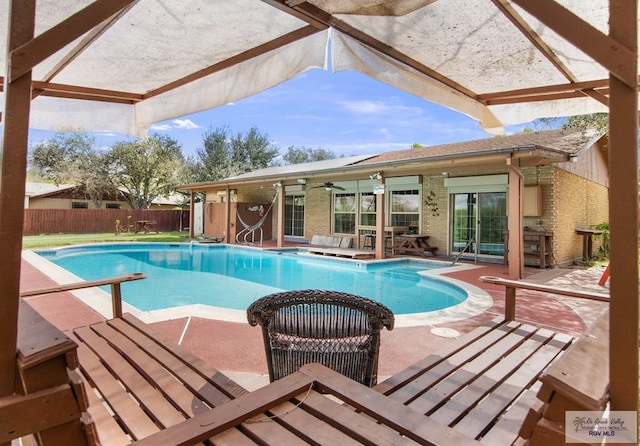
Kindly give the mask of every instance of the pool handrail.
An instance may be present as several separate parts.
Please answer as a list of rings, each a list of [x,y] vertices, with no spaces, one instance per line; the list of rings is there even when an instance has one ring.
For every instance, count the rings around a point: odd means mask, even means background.
[[[604,302],[610,302],[610,296],[606,293],[601,293],[593,291],[584,291],[539,284],[517,280],[505,279],[500,277],[490,276],[480,276],[479,280],[486,283],[505,286],[505,320],[511,321],[515,320],[516,294],[516,289],[523,289],[560,295]]]
[[[122,318],[122,308],[121,283],[148,278],[146,274],[139,272],[90,281],[84,281],[58,285],[50,287],[39,288],[20,292],[20,297],[23,298],[39,295],[56,293],[96,287],[107,285],[111,285],[112,308],[113,318]]]

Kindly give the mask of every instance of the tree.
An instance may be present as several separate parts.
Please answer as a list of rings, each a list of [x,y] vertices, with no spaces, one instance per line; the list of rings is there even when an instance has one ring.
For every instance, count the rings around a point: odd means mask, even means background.
[[[114,182],[125,192],[125,198],[131,207],[135,209],[147,209],[155,198],[168,195],[176,185],[180,183],[184,166],[184,160],[180,146],[177,141],[167,136],[158,135],[153,136],[129,142],[118,142],[110,151],[110,158],[113,171]]]
[[[102,207],[102,200],[105,195],[115,195],[117,192],[111,179],[109,167],[109,160],[106,152],[98,151],[93,147],[94,138],[84,133],[72,133],[68,134],[58,133],[50,140],[39,143],[32,148],[30,155],[30,163],[32,168],[39,177],[51,180],[57,184],[66,183],[73,183],[80,187],[97,208]]]
[[[586,128],[595,129],[601,131],[608,131],[608,113],[595,113],[593,114],[572,116],[568,118],[568,120],[564,127],[573,128],[577,128],[588,129]]]
[[[303,146],[299,147],[293,146],[289,146],[286,153],[282,157],[284,163],[289,165],[332,159],[336,158],[336,154],[329,150],[321,148],[315,149]]]
[[[254,126],[245,134],[239,133],[232,135],[231,131],[227,126],[214,129],[210,129],[203,134],[203,146],[197,150],[195,159],[190,159],[189,164],[194,180],[198,182],[207,181],[214,181],[252,171],[264,168],[270,165],[278,154],[278,148],[271,145],[267,135],[260,133]]]
[[[565,128],[588,129],[592,129],[604,132],[608,131],[608,113],[593,113],[595,114],[578,115],[559,118],[540,118],[539,121],[548,126],[554,128],[560,127]]]

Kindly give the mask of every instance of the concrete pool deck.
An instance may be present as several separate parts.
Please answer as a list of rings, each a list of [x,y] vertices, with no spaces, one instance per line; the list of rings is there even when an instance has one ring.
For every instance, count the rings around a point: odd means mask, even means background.
[[[250,327],[247,322],[235,322],[183,315],[168,320],[152,323],[154,329],[178,343],[251,390],[268,382],[266,375],[267,369],[260,327]],[[493,302],[483,313],[460,320],[442,323],[425,321],[423,325],[413,326],[396,326],[395,330],[382,332],[380,349],[379,372],[381,378],[396,373],[431,353],[453,339],[436,335],[430,331],[435,327],[451,329],[463,334],[503,313],[505,292],[504,287],[479,282],[479,276],[487,275],[507,278],[508,270],[505,265],[490,263],[474,263],[459,261],[474,268],[461,268],[444,275],[482,289],[491,296]],[[519,291],[516,316],[518,320],[573,335],[581,334],[607,307],[606,303],[547,295],[537,292]],[[104,320],[103,316],[69,292],[26,298],[28,303],[59,329],[64,330]],[[568,288],[604,292],[608,292],[608,286],[600,287],[597,283],[604,271],[604,267],[569,269],[549,269],[525,268],[526,280]],[[21,289],[25,290],[56,285],[56,281],[31,263],[22,259]]]

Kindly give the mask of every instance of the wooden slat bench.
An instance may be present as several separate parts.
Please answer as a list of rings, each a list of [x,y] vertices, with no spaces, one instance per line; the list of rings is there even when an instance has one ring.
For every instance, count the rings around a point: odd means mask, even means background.
[[[188,351],[162,336],[130,314],[121,314],[120,282],[141,279],[144,275],[136,274],[95,281],[64,285],[23,292],[23,297],[112,284],[115,318],[62,333],[45,320],[23,301],[21,309],[21,357],[24,364],[25,392],[47,413],[34,421],[30,416],[0,418],[0,443],[30,434],[42,445],[76,444],[122,445],[138,441],[248,393],[245,389]],[[276,424],[252,423],[239,429],[227,431],[216,439],[216,444],[255,444],[249,439],[253,436],[270,437],[287,444],[290,433]],[[51,400],[48,406],[38,402],[43,398]],[[1,403],[0,415],[6,414]]]
[[[152,331],[148,326],[129,314],[125,314],[120,318],[77,328],[66,334],[78,344],[79,376],[86,388],[91,389],[88,407],[88,412],[96,422],[98,435],[109,439],[108,444],[127,444],[134,440],[140,439],[246,393],[246,390],[192,354]]]
[[[572,426],[565,426],[565,411],[594,411],[602,414],[609,402],[609,316],[608,311],[582,336],[569,348],[561,360],[551,365],[540,378],[542,385],[538,395],[538,399],[529,411],[527,419],[521,432],[521,437],[529,439],[529,446],[546,446],[565,445],[565,435],[572,436]],[[592,439],[599,445],[601,439]]]
[[[549,437],[542,426],[552,418],[556,428],[559,414],[569,407],[580,407],[576,405],[559,406],[565,395],[585,393],[580,389],[584,379],[573,380],[570,376],[579,374],[580,360],[592,356],[603,363],[593,369],[599,371],[607,367],[607,351],[602,352],[602,346],[592,340],[593,332],[586,333],[573,345],[574,337],[515,321],[516,289],[527,289],[608,302],[608,296],[600,293],[577,291],[483,276],[482,281],[507,286],[507,299],[504,318],[497,318],[447,345],[442,349],[379,384],[374,389],[437,421],[449,426],[459,433],[488,445],[507,445],[525,442],[532,436],[545,439]],[[602,391],[608,381],[608,374],[603,374],[597,380],[598,406],[605,397]],[[607,331],[601,319],[596,325],[599,341],[608,340]],[[568,370],[572,372],[567,379],[561,379]],[[547,445],[544,440],[531,445]],[[597,407],[595,403],[591,406],[584,404],[581,407]],[[545,407],[537,397],[548,403]],[[557,438],[557,428],[552,434]]]
[[[450,426],[460,433],[490,445],[506,445],[514,442],[528,409],[530,401],[534,398],[538,387],[537,378],[542,372],[574,339],[570,336],[512,321],[497,320],[476,329],[414,365],[379,384],[375,389],[427,416]]]

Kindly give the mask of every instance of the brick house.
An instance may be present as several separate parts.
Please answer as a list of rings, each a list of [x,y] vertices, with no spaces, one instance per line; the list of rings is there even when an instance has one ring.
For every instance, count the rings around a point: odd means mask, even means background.
[[[437,246],[439,256],[476,255],[485,260],[502,261],[510,251],[520,252],[522,261],[529,265],[564,266],[583,259],[583,238],[575,230],[586,229],[608,220],[608,170],[607,137],[579,130],[550,130],[397,151],[368,156],[347,157],[318,162],[268,168],[219,181],[181,186],[180,189],[206,193],[204,235],[236,234],[238,224],[231,215],[239,209],[260,209],[271,214],[270,225],[275,229],[269,238],[308,241],[315,235],[353,236],[354,247],[361,247],[364,234],[376,232],[378,221],[384,221],[385,230],[428,234],[431,246]],[[521,243],[506,245],[505,238],[511,233],[522,237]],[[376,245],[376,258],[384,257],[385,241]],[[542,254],[540,248],[543,240],[547,247]]]

